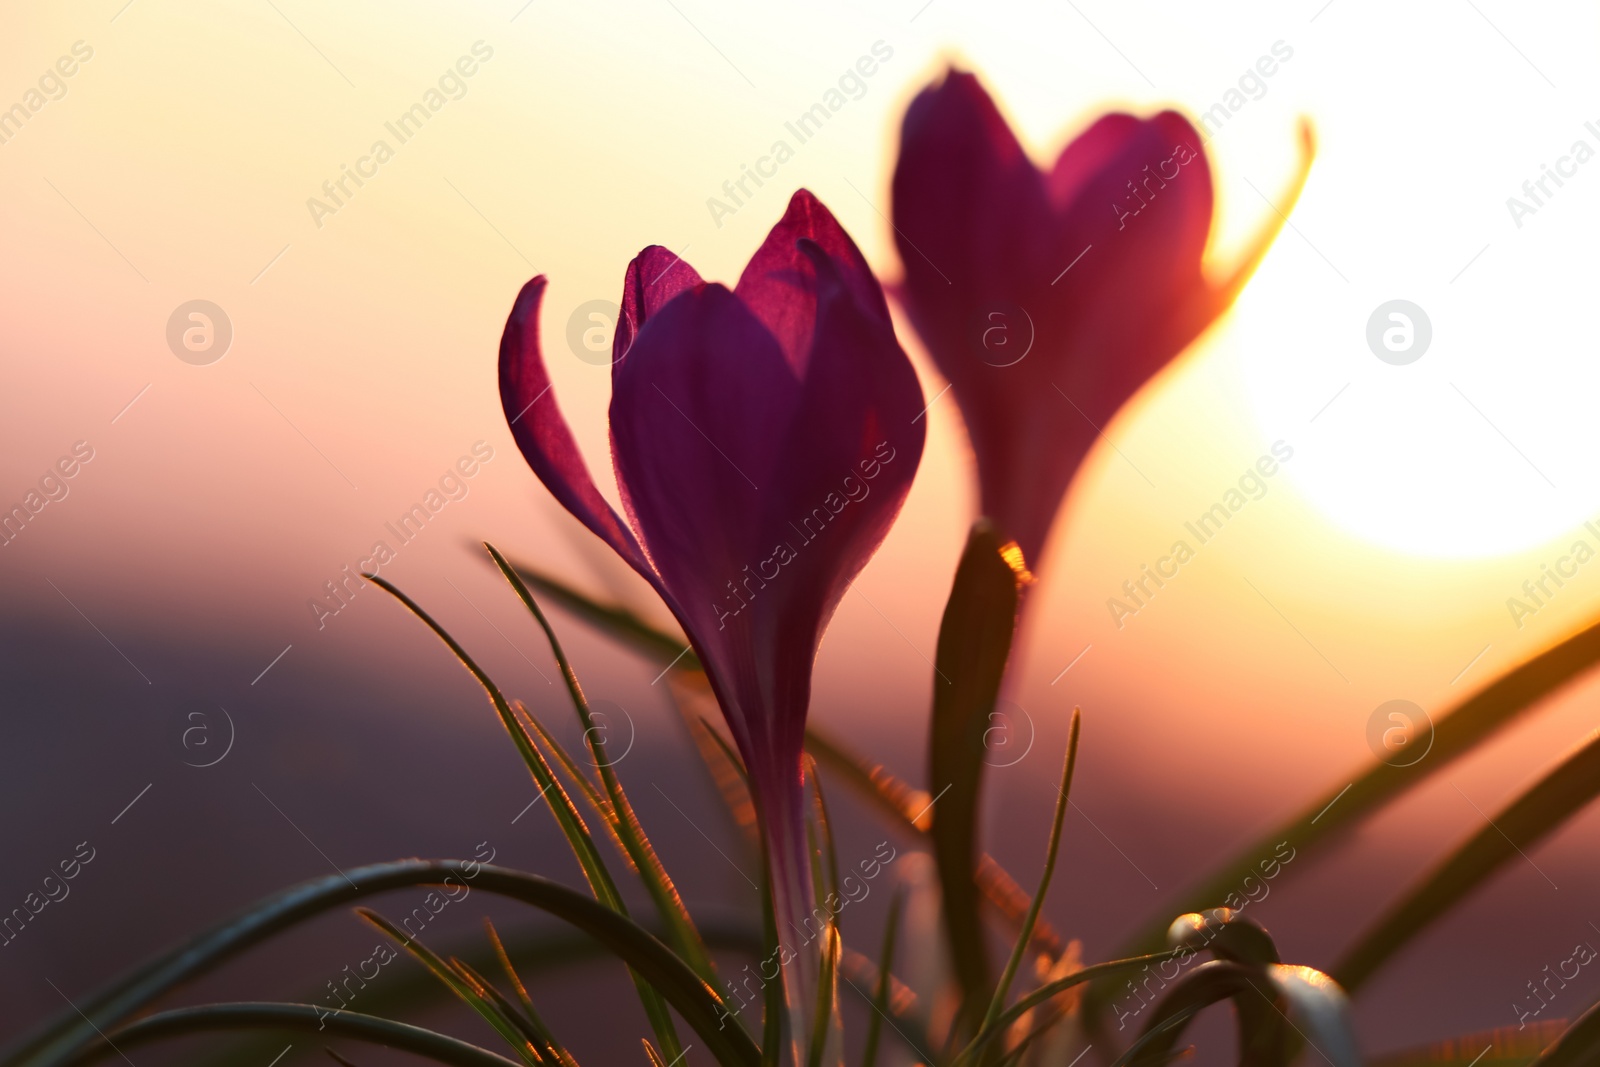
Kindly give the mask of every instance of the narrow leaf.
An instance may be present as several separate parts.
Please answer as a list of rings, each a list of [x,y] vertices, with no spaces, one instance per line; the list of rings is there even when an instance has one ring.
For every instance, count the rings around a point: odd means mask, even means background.
[[[436,978],[483,1018],[517,1053],[521,1059],[532,1067],[542,1067],[542,1057],[517,1025],[474,983],[467,982],[447,963],[422,944],[408,936],[379,914],[367,908],[357,908],[357,914],[387,935],[426,967]]]
[[[766,965],[771,962],[775,967],[781,963],[781,946],[775,912],[771,862],[766,835],[760,835],[762,883],[760,893],[763,923],[763,955],[757,966],[758,974],[763,983],[763,1029],[761,1051],[761,1067],[778,1067],[783,1055],[783,1042],[782,1026],[786,1008],[781,972],[769,978],[765,972]]]
[[[1431,1042],[1424,1046],[1400,1050],[1372,1057],[1368,1061],[1368,1067],[1526,1067],[1537,1062],[1539,1067],[1587,1067],[1600,1059],[1600,1044],[1595,1045],[1586,1058],[1568,1059],[1557,1055],[1557,1049],[1565,1044],[1566,1020],[1537,1020],[1517,1026],[1511,1025],[1468,1033],[1453,1038]],[[1580,1018],[1566,1033],[1576,1036],[1584,1019]],[[1540,1061],[1541,1052],[1550,1059]]]
[[[836,1019],[835,1008],[837,996],[837,971],[841,946],[841,940],[837,923],[833,922],[824,929],[824,940],[812,1028],[809,1044],[809,1067],[824,1067],[831,1038],[836,1032],[834,1024]]]
[[[936,1056],[931,1050],[942,1049],[944,1042],[934,1041],[932,1022],[915,992],[891,972],[888,976],[888,996],[883,1021],[887,1022],[906,1050],[913,1054],[919,1062],[930,1064],[946,1064],[949,1058],[942,1053]],[[870,958],[845,946],[840,955],[839,973],[862,1004],[871,1009],[877,1002],[873,994],[886,978],[882,971]]]
[[[705,717],[693,717],[685,713],[685,718],[703,761],[706,765],[735,825],[753,840],[758,834],[755,811],[747,773],[739,756],[727,739]]]
[[[584,692],[557,636],[521,576],[492,545],[485,543],[486,549],[545,634],[568,689],[610,805],[605,815],[664,921],[672,932],[681,956],[713,987],[719,981],[705,946],[675,886],[648,839],[606,753],[604,733],[597,728]]]
[[[1353,992],[1400,949],[1481,886],[1507,862],[1526,858],[1526,851],[1600,795],[1600,731],[1594,732],[1516,799],[1487,819],[1487,824],[1461,844],[1384,913],[1343,956],[1332,970],[1344,988]]]
[[[1075,766],[1081,723],[1081,711],[1075,707],[1072,717],[1066,754],[1044,867],[1039,886],[1033,897],[1030,909],[990,1002],[980,1030],[991,1027],[1003,1011],[1012,981],[1026,954],[1031,937],[1031,931],[1041,909],[1058,859],[1060,839],[1069,802],[1070,790]]]
[[[676,661],[682,670],[699,670],[700,663],[686,641],[656,628],[633,612],[620,606],[602,604],[559,580],[526,564],[503,563],[503,556],[496,561],[503,574],[509,568],[520,580],[583,621],[655,662],[664,664]]]
[[[424,610],[399,589],[377,575],[366,575],[369,579],[396,598],[435,633],[482,686],[530,770],[575,855],[596,898],[619,914],[626,915],[627,909],[587,829],[570,798],[525,730],[499,689],[453,637]],[[636,975],[635,984],[646,1014],[662,1046],[675,1056],[682,1052],[671,1017],[658,993]]]
[[[530,588],[555,602],[604,635],[616,639],[663,669],[670,667],[675,675],[702,678],[699,662],[681,637],[656,628],[627,608],[600,601],[526,564],[512,563],[511,567]],[[813,726],[806,727],[806,748],[818,761],[840,775],[847,785],[893,822],[910,832],[925,836],[932,823],[928,794],[907,784],[886,771],[881,764],[873,764],[848,751],[842,743]],[[997,909],[1001,917],[1013,930],[1027,911],[1028,894],[986,853],[979,858],[976,877],[982,897]],[[713,775],[740,826],[754,826],[754,813],[745,794],[742,804],[729,791],[738,787],[713,764]],[[1065,939],[1042,917],[1034,927],[1035,948],[1055,959],[1065,951]],[[722,741],[713,727],[708,738],[697,726],[699,719],[685,717],[703,757],[707,758],[706,740]]]
[[[932,837],[953,964],[963,988],[963,1016],[973,1025],[991,993],[990,967],[979,910],[979,893],[973,874],[978,859],[977,816],[983,767],[983,733],[988,729],[1011,646],[1019,600],[1020,575],[1004,554],[1007,546],[989,521],[981,519],[971,530],[942,619],[935,660],[934,695],[930,727],[928,785],[935,795]]]
[[[903,891],[897,891],[891,898],[878,965],[879,978],[872,1002],[873,1012],[869,1017],[867,1033],[860,1067],[875,1067],[883,1021],[887,1016],[892,985],[892,970],[897,935],[904,898]]]
[[[880,763],[873,763],[859,757],[839,741],[815,727],[808,725],[805,737],[805,748],[819,763],[826,766],[857,793],[893,823],[913,832],[924,833],[932,826],[930,799],[928,794],[909,785],[892,774]]]
[[[931,847],[932,806],[930,794],[911,786],[887,770],[882,764],[871,762],[852,752],[841,742],[809,725],[806,731],[806,749],[821,766],[825,766],[897,828]],[[1013,931],[1018,930],[1031,902],[1028,894],[990,854],[981,854],[974,874],[982,899],[998,913],[998,917]],[[1055,961],[1066,951],[1066,943],[1052,925],[1040,915],[1033,928],[1034,949]]]
[[[1590,1067],[1600,1060],[1600,1004],[1596,1004],[1583,1013],[1535,1062],[1535,1067]]]
[[[520,975],[513,964],[497,929],[489,918],[485,916],[483,923],[496,958],[521,1005],[523,1015],[535,1034],[547,1058],[566,1067],[577,1067],[576,1062],[555,1037],[535,1007]]]
[[[474,993],[492,1004],[497,1011],[516,1028],[537,1054],[542,1064],[557,1064],[563,1062],[546,1038],[546,1032],[541,1025],[537,1025],[521,1008],[504,997],[499,990],[465,961],[457,957],[451,957],[448,962],[450,967]]]
[[[1272,938],[1263,927],[1233,909],[1219,908],[1202,913],[1192,913],[1177,917],[1169,927],[1167,941],[1170,946],[1195,951],[1210,950],[1216,958],[1245,963],[1275,964],[1283,961]]]
[[[812,1067],[823,1067],[830,1045],[837,1046],[842,1040],[837,1004],[838,991],[837,972],[842,941],[839,912],[832,903],[840,900],[837,854],[826,802],[813,759],[805,757],[802,772],[812,785],[814,802],[812,816],[808,821],[807,831],[811,844],[810,857],[815,895],[819,908],[827,912],[827,924],[817,985],[812,1031],[809,1043],[809,1057]]]
[[[1073,987],[1114,977],[1175,958],[1188,951],[1175,949],[1164,952],[1156,952],[1146,956],[1134,956],[1124,960],[1110,960],[1087,967],[1041,986],[1019,1000],[1004,1011],[972,1041],[955,1061],[964,1064],[987,1043],[1009,1030],[1014,1023],[1035,1008],[1054,999]]]
[[[1198,911],[1220,904],[1277,844],[1288,840],[1297,851],[1305,851],[1369,814],[1474,748],[1530,708],[1600,662],[1600,621],[1515,667],[1434,721],[1433,745],[1425,758],[1403,768],[1376,761],[1347,785],[1334,785],[1296,816],[1265,834],[1218,868],[1212,876],[1185,894],[1179,903],[1181,910]],[[1126,946],[1131,954],[1161,944],[1167,919],[1160,917],[1146,924]],[[1297,872],[1311,865],[1295,864],[1291,871]]]
[[[145,1017],[102,1037],[122,1051],[201,1033],[249,1030],[289,1030],[351,1039],[378,1046],[387,1046],[454,1067],[516,1067],[516,1061],[440,1033],[402,1023],[347,1011],[332,1014],[317,1005],[248,1002],[216,1004],[173,1010]],[[61,1063],[61,1067],[75,1067],[88,1061],[89,1056],[83,1053]]]
[[[92,1023],[73,1010],[69,1020],[65,1011],[49,1023],[49,1030],[58,1034],[45,1055],[29,1057],[25,1062],[61,1062],[100,1038],[97,1029],[107,1031],[166,993],[205,974],[277,934],[324,913],[388,891],[418,885],[469,887],[523,902],[553,916],[589,936],[657,990],[698,1035],[715,1058],[726,1067],[756,1067],[761,1052],[739,1028],[724,1028],[718,1023],[727,1011],[721,999],[667,946],[631,920],[581,892],[539,876],[489,865],[480,861],[410,859],[366,866],[311,880],[282,890],[111,983],[106,989],[78,1003]],[[315,1023],[318,1008],[301,1005]]]
[[[1317,1053],[1316,1060],[1332,1067],[1362,1067],[1344,993],[1330,977],[1311,968],[1217,960],[1198,965],[1159,1001],[1140,1041],[1118,1062],[1137,1067],[1160,1067],[1169,1061],[1175,1044],[1189,1021],[1203,1008],[1227,999],[1233,1000],[1239,1032],[1240,1063],[1287,1064],[1293,1056],[1290,1039],[1304,1040]]]

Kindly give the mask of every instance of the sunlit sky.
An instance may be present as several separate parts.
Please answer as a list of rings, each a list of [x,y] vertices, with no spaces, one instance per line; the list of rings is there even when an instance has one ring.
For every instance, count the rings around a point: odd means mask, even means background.
[[[647,243],[677,250],[706,277],[733,280],[796,186],[809,186],[833,209],[886,280],[898,276],[886,202],[899,114],[949,61],[976,69],[1041,162],[1106,107],[1203,113],[1242,88],[1244,102],[1208,142],[1219,198],[1214,264],[1223,270],[1273,210],[1294,169],[1299,116],[1315,122],[1320,151],[1300,204],[1234,311],[1112,423],[1077,483],[1039,588],[1014,696],[1056,741],[1075,702],[1104,771],[1153,809],[1181,808],[1177,778],[1225,798],[1250,798],[1241,826],[1302,803],[1369,758],[1363,730],[1373,707],[1403,697],[1435,712],[1588,619],[1600,606],[1600,561],[1579,569],[1537,612],[1516,619],[1506,601],[1583,539],[1599,550],[1600,473],[1592,459],[1600,157],[1580,164],[1520,219],[1506,205],[1583,143],[1600,153],[1592,5],[1354,0],[1231,4],[928,2],[739,7],[692,0],[311,5],[300,0],[99,0],[12,10],[0,42],[0,108],[20,99],[81,40],[94,52],[1,150],[0,501],[10,506],[79,440],[95,455],[0,560],[6,600],[79,624],[59,592],[115,639],[172,643],[206,630],[247,632],[268,659],[347,655],[409,667],[390,642],[422,640],[369,599],[319,631],[305,604],[480,439],[496,450],[437,535],[403,551],[393,575],[471,639],[498,640],[446,581],[502,620],[515,610],[464,545],[487,536],[588,586],[636,592],[548,501],[514,451],[493,386],[496,343],[514,293],[535,272],[551,277],[542,332],[558,395],[594,468],[605,474],[608,371],[569,351],[567,318],[588,301],[617,299],[626,262]],[[965,439],[948,395],[929,409],[930,445],[902,519],[839,612],[819,662],[816,715],[872,745],[920,728],[939,613],[972,506]],[[1293,457],[1159,595],[1119,625],[1106,604],[1280,440]],[[716,220],[706,204],[879,42],[893,53],[849,103],[734,215]],[[1571,699],[1454,779],[1491,805],[1589,725]],[[451,100],[329,215],[306,205],[477,46],[478,61]],[[235,333],[226,357],[203,367],[175,359],[164,336],[174,308],[198,298],[224,307]],[[1414,363],[1385,363],[1366,340],[1373,312],[1398,299],[1423,309],[1432,339]],[[1477,817],[1445,790],[1383,827],[1388,843],[1452,837]],[[1239,84],[1280,41],[1293,52],[1270,77]],[[908,327],[902,331],[930,398],[942,387]]]

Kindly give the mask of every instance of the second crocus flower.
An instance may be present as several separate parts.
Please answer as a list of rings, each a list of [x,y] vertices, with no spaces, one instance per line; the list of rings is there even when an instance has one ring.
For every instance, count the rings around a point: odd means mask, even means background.
[[[955,70],[916,97],[904,120],[893,184],[893,216],[909,315],[960,407],[976,459],[982,512],[1017,542],[1034,570],[1062,501],[1083,457],[1120,407],[1227,309],[1280,227],[1284,216],[1275,210],[1241,264],[1218,282],[1201,270],[1213,216],[1213,181],[1199,134],[1184,117],[1168,110],[1145,120],[1122,112],[1105,115],[1072,141],[1048,170],[1035,167],[976,76]],[[1302,165],[1282,213],[1297,196],[1310,160],[1310,131],[1304,126]]]

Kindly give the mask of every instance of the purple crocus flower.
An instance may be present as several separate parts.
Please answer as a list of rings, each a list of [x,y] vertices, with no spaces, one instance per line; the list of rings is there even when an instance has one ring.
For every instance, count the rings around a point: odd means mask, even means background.
[[[649,246],[628,266],[614,342],[610,427],[614,470],[627,522],[600,495],[554,399],[538,341],[537,314],[546,279],[528,281],[516,300],[501,342],[499,372],[503,407],[517,443],[535,473],[560,503],[650,583],[675,615],[699,657],[747,768],[768,845],[782,941],[790,945],[815,931],[804,832],[802,746],[815,655],[826,624],[845,591],[886,534],[910,487],[923,448],[922,393],[910,363],[897,341],[880,286],[853,242],[819,200],[801,189],[732,289],[707,281],[665,248]],[[801,972],[786,970],[791,1007],[814,1001],[816,946],[797,952]]]
[[[995,104],[973,74],[953,70],[915,97],[905,117],[893,186],[892,216],[905,273],[903,290],[910,318],[956,398],[975,454],[982,512],[1018,543],[1032,570],[1080,461],[1120,407],[1228,308],[1281,226],[1284,215],[1273,212],[1239,265],[1218,281],[1201,270],[1213,216],[1212,180],[1201,137],[1185,117],[1168,110],[1145,120],[1125,113],[1106,114],[1066,146],[1052,168],[1043,171],[1030,160]],[[1302,166],[1282,211],[1297,197],[1312,155],[1309,125],[1302,127]]]

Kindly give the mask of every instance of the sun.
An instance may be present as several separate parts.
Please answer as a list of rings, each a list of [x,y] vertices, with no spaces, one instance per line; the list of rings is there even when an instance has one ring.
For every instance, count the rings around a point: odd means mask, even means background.
[[[1286,469],[1300,492],[1334,523],[1372,542],[1403,553],[1442,557],[1481,557],[1515,552],[1579,532],[1587,520],[1600,518],[1600,449],[1594,442],[1600,369],[1591,327],[1582,320],[1595,279],[1587,262],[1561,271],[1560,233],[1550,227],[1548,273],[1538,288],[1513,283],[1532,248],[1500,250],[1501,262],[1476,262],[1453,284],[1447,272],[1401,279],[1342,278],[1287,228],[1274,252],[1236,306],[1226,347],[1231,348],[1264,439],[1285,438],[1296,448],[1296,461]],[[1305,229],[1334,224],[1318,219]],[[1482,259],[1497,252],[1491,240]]]

